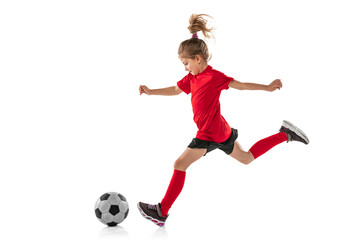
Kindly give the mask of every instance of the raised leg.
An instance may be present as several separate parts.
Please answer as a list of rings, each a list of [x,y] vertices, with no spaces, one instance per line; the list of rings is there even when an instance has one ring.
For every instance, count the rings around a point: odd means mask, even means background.
[[[251,152],[249,150],[248,152],[244,151],[240,144],[239,145],[238,141],[235,141],[234,146],[233,152],[229,155],[234,158],[240,162],[244,164],[248,164],[252,162],[254,159],[254,158]]]

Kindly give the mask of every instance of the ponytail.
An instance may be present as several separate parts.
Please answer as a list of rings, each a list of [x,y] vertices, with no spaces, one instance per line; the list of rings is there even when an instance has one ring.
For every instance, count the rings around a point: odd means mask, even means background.
[[[212,35],[213,28],[207,28],[206,24],[207,24],[208,21],[203,17],[213,18],[212,17],[206,14],[192,14],[189,20],[189,25],[188,29],[190,32],[193,35],[200,31],[202,32],[205,38],[213,38],[213,33]]]
[[[197,32],[201,31],[205,38],[214,38],[213,33],[213,28],[209,28],[205,25],[207,25],[207,21],[204,17],[212,18],[211,16],[204,14],[192,14],[189,20],[189,25],[188,29],[192,35],[192,37],[182,42],[179,47],[178,52],[179,57],[189,58],[194,59],[196,55],[199,55],[207,62],[212,58],[210,57],[207,45],[204,40],[198,38]]]

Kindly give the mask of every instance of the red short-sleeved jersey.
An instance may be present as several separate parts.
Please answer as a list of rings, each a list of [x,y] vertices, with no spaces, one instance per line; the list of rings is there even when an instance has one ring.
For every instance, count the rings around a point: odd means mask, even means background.
[[[194,76],[190,73],[177,83],[178,87],[187,94],[191,93],[191,99],[193,110],[195,123],[197,124],[198,130],[196,138],[203,140],[219,143],[226,141],[231,135],[231,128],[221,114],[219,98],[222,90],[227,89],[230,82],[234,79],[225,75],[221,72],[214,69],[209,65],[204,71]]]

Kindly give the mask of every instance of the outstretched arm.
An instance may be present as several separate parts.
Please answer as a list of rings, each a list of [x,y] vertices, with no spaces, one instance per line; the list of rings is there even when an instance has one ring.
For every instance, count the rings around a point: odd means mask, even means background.
[[[144,85],[140,85],[139,89],[140,95],[144,93],[148,95],[161,95],[166,96],[179,95],[182,91],[178,86],[174,86],[166,88],[158,89],[149,89],[148,87]]]
[[[268,85],[259,84],[253,83],[243,83],[236,80],[234,80],[229,83],[229,87],[234,88],[240,90],[260,90],[269,91],[271,92],[277,89],[279,89],[280,90],[282,86],[282,83],[280,79],[276,79]]]

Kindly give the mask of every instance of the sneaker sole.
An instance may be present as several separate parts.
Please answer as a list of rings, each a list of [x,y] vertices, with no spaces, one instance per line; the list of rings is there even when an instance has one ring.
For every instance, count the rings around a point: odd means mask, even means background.
[[[165,223],[166,222],[163,222],[153,218],[152,217],[147,215],[141,208],[138,202],[137,206],[142,216],[146,219],[152,222],[158,226],[163,227]]]
[[[305,133],[300,129],[295,126],[295,125],[288,121],[284,120],[283,122],[283,126],[294,132],[299,136],[305,140],[307,145],[308,143],[309,145],[309,140]]]

